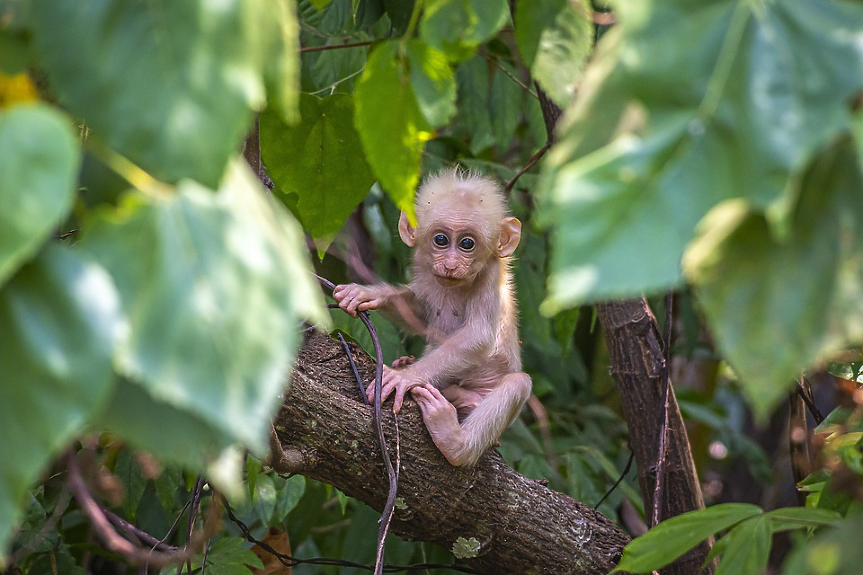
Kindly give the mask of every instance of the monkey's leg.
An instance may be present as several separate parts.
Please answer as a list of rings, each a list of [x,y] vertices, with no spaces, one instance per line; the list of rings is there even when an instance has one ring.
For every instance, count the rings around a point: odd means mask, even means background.
[[[529,397],[531,386],[531,380],[527,374],[519,372],[504,376],[462,423],[459,425],[455,407],[436,389],[429,387],[419,387],[412,390],[422,411],[424,421],[435,444],[450,463],[456,466],[475,464],[480,457],[498,438],[516,417],[521,407]]]

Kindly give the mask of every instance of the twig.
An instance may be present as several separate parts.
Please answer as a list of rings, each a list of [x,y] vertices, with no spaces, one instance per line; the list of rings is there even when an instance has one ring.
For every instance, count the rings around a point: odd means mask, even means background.
[[[193,554],[193,550],[189,548],[176,552],[165,552],[144,549],[134,544],[121,536],[111,524],[103,510],[90,493],[82,476],[74,452],[70,452],[66,457],[68,469],[67,483],[79,506],[92,525],[97,535],[105,545],[107,549],[124,557],[124,559],[135,565],[146,563],[158,567],[162,567],[178,561],[183,562],[190,558]]]
[[[361,397],[364,404],[369,405],[368,399],[367,399],[364,386],[355,363],[349,346],[341,333],[338,333],[337,336],[347,357],[356,382],[359,387]]]
[[[190,504],[188,510],[188,514],[186,538],[186,542],[184,549],[188,548],[192,535],[200,503],[200,499],[204,482],[203,477],[199,475],[196,479],[191,495]],[[191,575],[192,570],[190,557],[186,562],[187,574]],[[181,575],[183,565],[182,563],[177,566],[176,575]]]
[[[634,460],[634,452],[630,450],[630,454],[626,465],[624,469],[614,484],[607,491],[599,501],[594,507],[594,510],[597,510],[602,503],[611,495],[622,482],[631,469],[632,464]]]
[[[804,389],[801,381],[805,381],[805,377],[800,380],[796,381],[796,393],[802,398],[814,420],[818,424],[823,423],[824,417],[818,408],[814,401],[814,399],[811,395],[811,384],[809,387],[809,393]]]
[[[518,179],[538,162],[550,148],[551,144],[547,142],[531,157],[521,169],[507,184],[505,188],[505,194],[509,195],[514,187]]]
[[[112,512],[106,510],[105,514],[108,519],[115,527],[128,531],[138,539],[142,543],[150,546],[150,548],[162,551],[175,552],[179,550],[179,548],[165,543],[164,541],[158,539],[150,534],[143,531],[134,525],[126,521]]]
[[[358,317],[368,330],[371,337],[375,352],[376,363],[375,376],[375,389],[373,413],[373,418],[381,453],[388,477],[389,483],[389,490],[387,499],[381,515],[378,538],[378,551],[375,566],[375,575],[380,575],[383,571],[383,556],[384,544],[392,516],[394,512],[398,485],[398,476],[389,457],[388,449],[382,426],[381,393],[383,364],[381,344],[375,327],[366,311],[359,311]],[[332,282],[314,273],[320,283],[332,291],[336,287]]]
[[[521,80],[500,64],[501,63],[497,60],[482,50],[477,53],[482,57],[492,64],[510,79],[533,97],[538,98],[538,94],[534,91]]]
[[[319,52],[333,50],[337,49],[359,47],[371,45],[373,41],[369,40],[370,41],[363,41],[341,44],[335,44],[319,46],[301,47],[299,51],[300,53]]]
[[[666,316],[663,328],[664,359],[661,378],[663,414],[663,421],[660,430],[658,455],[655,469],[656,475],[653,497],[653,506],[650,527],[654,527],[660,522],[662,497],[662,490],[665,471],[667,445],[669,428],[669,403],[670,389],[669,376],[671,353],[672,321],[673,317],[673,291],[669,291],[666,297]]]

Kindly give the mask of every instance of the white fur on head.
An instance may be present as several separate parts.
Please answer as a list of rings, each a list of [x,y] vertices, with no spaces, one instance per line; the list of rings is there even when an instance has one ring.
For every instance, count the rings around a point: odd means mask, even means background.
[[[421,236],[428,231],[428,227],[445,218],[458,214],[475,224],[488,245],[495,244],[500,233],[500,225],[507,212],[507,205],[500,185],[490,177],[464,170],[460,166],[440,171],[428,177],[418,189],[416,197],[417,233]]]

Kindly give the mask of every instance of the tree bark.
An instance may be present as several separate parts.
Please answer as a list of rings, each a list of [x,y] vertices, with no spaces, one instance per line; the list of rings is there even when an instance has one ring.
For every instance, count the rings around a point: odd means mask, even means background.
[[[397,504],[391,531],[408,540],[432,541],[452,551],[464,565],[484,574],[606,574],[614,567],[629,539],[615,524],[591,508],[513,471],[494,450],[484,455],[474,468],[452,468],[432,443],[415,402],[408,400],[396,418],[385,405],[383,423],[391,457],[400,456],[400,473]],[[380,511],[386,501],[388,483],[376,441],[370,407],[361,402],[359,390],[341,346],[326,335],[311,334],[302,348],[282,407],[276,419],[275,467],[324,481]],[[363,381],[370,381],[375,367],[367,355],[351,345]]]
[[[660,438],[664,416],[664,405],[662,399],[662,374],[665,361],[657,323],[645,299],[596,304],[596,309],[606,340],[610,358],[610,371],[618,386],[623,413],[629,428],[629,442],[637,463],[639,483],[645,503],[646,514],[652,509]],[[704,508],[704,502],[687,435],[672,386],[669,380],[669,416],[668,439],[661,500],[660,519],[667,519],[688,511]],[[669,575],[690,575],[698,572],[712,546],[708,540],[660,572]]]

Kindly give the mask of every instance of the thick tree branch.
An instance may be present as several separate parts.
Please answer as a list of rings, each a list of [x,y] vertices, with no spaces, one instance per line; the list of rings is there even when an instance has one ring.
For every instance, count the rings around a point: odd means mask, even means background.
[[[395,451],[395,424],[400,428],[401,469],[397,507],[391,531],[409,540],[431,541],[451,550],[475,550],[462,554],[464,564],[483,573],[591,574],[608,573],[618,560],[628,538],[616,525],[589,507],[514,472],[495,451],[486,454],[474,468],[456,468],[449,465],[431,441],[414,401],[408,401],[396,420],[387,408],[383,420],[390,450]],[[339,343],[324,335],[311,334],[300,353],[291,386],[274,425],[282,452],[289,454],[290,470],[331,484],[380,511],[387,497],[387,481],[376,443],[370,408],[362,403],[347,359]],[[358,370],[365,380],[370,380],[375,366],[363,352],[353,347]]]

